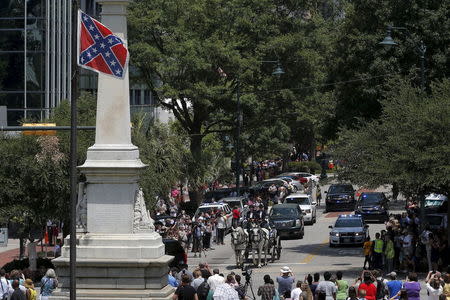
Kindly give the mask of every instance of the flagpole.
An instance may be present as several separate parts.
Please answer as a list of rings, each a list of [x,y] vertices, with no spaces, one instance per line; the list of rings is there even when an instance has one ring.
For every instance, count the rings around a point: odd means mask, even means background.
[[[72,53],[71,62],[72,66],[71,91],[71,119],[70,142],[70,267],[70,300],[76,300],[76,216],[77,194],[77,185],[78,181],[77,170],[77,99],[79,95],[78,88],[78,67],[77,63],[78,57],[78,51],[77,47],[78,43],[78,11],[79,5],[78,0],[69,0],[72,1],[71,14],[72,18],[71,31]]]

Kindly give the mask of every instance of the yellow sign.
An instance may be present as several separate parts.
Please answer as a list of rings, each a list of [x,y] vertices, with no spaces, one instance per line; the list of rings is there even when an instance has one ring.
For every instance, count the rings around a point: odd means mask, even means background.
[[[52,136],[56,135],[56,130],[43,130],[29,131],[25,130],[27,131],[23,131],[23,135],[37,135],[41,136],[46,135],[52,135]],[[23,123],[22,126],[25,127],[52,127],[56,126],[56,123]]]

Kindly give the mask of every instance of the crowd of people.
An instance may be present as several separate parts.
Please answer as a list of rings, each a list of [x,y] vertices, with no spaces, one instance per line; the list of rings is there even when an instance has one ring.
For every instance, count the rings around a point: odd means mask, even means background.
[[[408,272],[405,280],[399,280],[396,272],[392,271],[384,279],[382,270],[363,270],[360,276],[353,281],[344,280],[344,273],[339,271],[334,274],[327,271],[322,274],[316,273],[312,275],[308,274],[300,281],[288,266],[281,268],[279,276],[273,278],[267,273],[263,278],[264,283],[256,289],[256,295],[247,283],[250,283],[251,277],[245,279],[246,283],[243,284],[241,275],[232,272],[225,276],[218,268],[211,271],[207,263],[201,262],[193,272],[188,271],[186,265],[182,270],[170,269],[168,276],[168,283],[177,289],[173,299],[188,300],[236,300],[252,298],[257,296],[263,300],[420,300],[421,286],[416,272]],[[450,273],[445,273],[430,271],[425,278],[424,283],[428,300],[450,300]]]
[[[376,234],[373,241],[368,238],[363,247],[365,258],[363,267],[371,269],[379,269],[383,270],[387,273],[394,271],[405,273],[409,271],[416,272],[441,271],[449,265],[449,252],[447,236],[444,228],[431,230],[429,224],[420,224],[420,220],[415,212],[405,212],[400,215],[392,215],[386,223],[386,229]]]
[[[0,300],[47,300],[54,290],[58,285],[58,281],[54,269],[46,269],[45,276],[41,278],[39,294],[35,288],[32,273],[27,269],[22,271],[18,270],[13,270],[8,273],[3,269],[0,269]]]

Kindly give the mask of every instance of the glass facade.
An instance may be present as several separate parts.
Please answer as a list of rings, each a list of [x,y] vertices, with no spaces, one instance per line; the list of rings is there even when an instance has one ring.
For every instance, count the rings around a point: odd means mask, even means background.
[[[7,113],[8,125],[18,125],[23,119],[39,121],[49,115],[51,109],[58,105],[62,99],[70,99],[70,51],[71,19],[70,0],[0,0],[0,106],[7,106]]]
[[[71,25],[72,19],[71,0],[0,0],[0,106],[6,106],[8,126],[18,125],[23,120],[38,122],[49,117],[52,110],[62,101],[71,97],[71,89],[70,76],[72,72],[71,65]],[[155,105],[153,95],[147,87],[131,83],[130,98],[131,112],[145,111],[154,117],[155,111]],[[97,88],[97,74],[84,69],[80,69],[80,89],[95,92]],[[100,6],[96,0],[80,0],[80,8],[84,11],[98,19],[100,14]]]

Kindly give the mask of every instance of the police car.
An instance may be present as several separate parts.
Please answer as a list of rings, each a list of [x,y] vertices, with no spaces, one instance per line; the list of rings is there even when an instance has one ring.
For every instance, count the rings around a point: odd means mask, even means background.
[[[360,215],[347,215],[343,214],[345,215],[340,215],[336,221],[334,226],[329,226],[331,230],[329,238],[329,244],[331,248],[337,245],[342,245],[363,244],[366,239],[368,235],[368,225],[366,225],[362,216]]]

